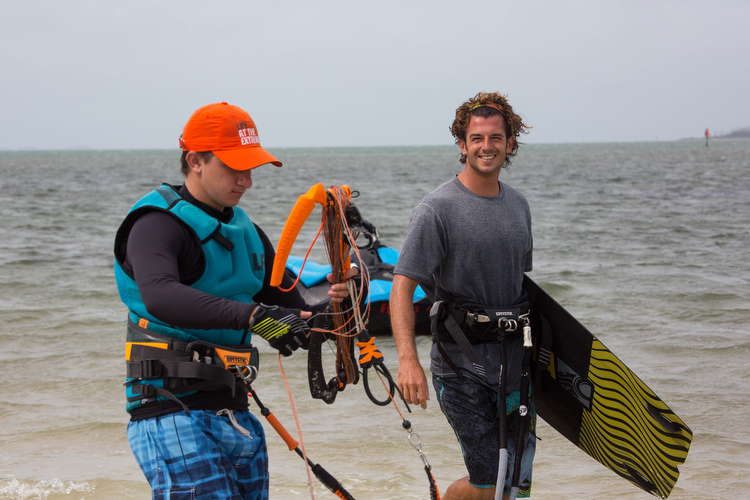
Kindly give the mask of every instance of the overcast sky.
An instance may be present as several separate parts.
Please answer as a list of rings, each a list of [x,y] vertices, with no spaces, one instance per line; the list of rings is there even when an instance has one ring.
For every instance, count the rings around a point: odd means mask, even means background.
[[[674,140],[701,136],[707,126],[715,134],[750,126],[750,3],[746,0],[701,2],[689,0],[473,1],[448,0],[359,2],[350,0],[282,1],[164,1],[0,0],[3,23],[0,35],[0,149],[130,149],[175,148],[183,126],[193,110],[212,102],[227,101],[248,111],[257,124],[263,147],[418,145],[453,144],[448,128],[458,105],[479,91],[500,90],[533,128],[526,143]]]

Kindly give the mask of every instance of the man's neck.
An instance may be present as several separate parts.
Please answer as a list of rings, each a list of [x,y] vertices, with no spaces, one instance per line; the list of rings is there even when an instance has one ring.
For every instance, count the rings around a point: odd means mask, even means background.
[[[211,216],[222,222],[227,222],[232,219],[233,213],[232,208],[226,208],[222,211],[217,210],[209,205],[195,198],[189,189],[186,182],[179,190],[179,194],[188,202],[196,206]]]
[[[478,195],[486,197],[494,197],[498,195],[500,191],[499,180],[499,173],[496,175],[485,176],[479,175],[468,166],[466,166],[464,170],[457,175],[458,180],[469,190]]]

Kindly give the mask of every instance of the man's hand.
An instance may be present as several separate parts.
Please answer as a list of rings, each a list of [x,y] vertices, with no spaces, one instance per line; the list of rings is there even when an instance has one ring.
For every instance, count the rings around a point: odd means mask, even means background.
[[[422,409],[426,409],[429,398],[429,391],[427,379],[424,370],[416,357],[411,361],[407,362],[402,359],[400,363],[397,376],[397,384],[403,395],[405,401],[410,404],[419,404]]]
[[[249,321],[250,330],[268,341],[270,345],[276,349],[284,356],[289,356],[300,347],[306,347],[308,342],[309,326],[300,316],[309,317],[312,313],[305,311],[301,311],[297,309],[290,309],[277,306],[269,306],[261,303],[254,310]]]
[[[359,269],[353,267],[346,271],[344,277],[344,282],[335,284],[332,283],[333,278],[332,274],[328,274],[327,278],[332,284],[328,294],[332,302],[340,303],[349,296],[348,288],[346,282],[348,280],[358,275],[359,273]]]

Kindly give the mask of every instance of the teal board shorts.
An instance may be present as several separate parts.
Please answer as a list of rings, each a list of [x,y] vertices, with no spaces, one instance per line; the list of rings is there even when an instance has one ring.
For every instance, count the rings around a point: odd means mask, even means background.
[[[462,450],[464,461],[469,473],[469,483],[476,488],[495,488],[497,480],[499,457],[499,440],[498,411],[500,400],[498,393],[469,377],[442,377],[433,375],[433,383],[441,408],[457,437]],[[506,395],[506,409],[508,429],[508,466],[504,488],[504,493],[509,494],[514,469],[517,445],[520,430],[519,401],[520,391]],[[532,399],[531,408],[530,431],[526,437],[526,443],[522,458],[518,498],[530,497],[532,470],[536,440],[536,415]]]

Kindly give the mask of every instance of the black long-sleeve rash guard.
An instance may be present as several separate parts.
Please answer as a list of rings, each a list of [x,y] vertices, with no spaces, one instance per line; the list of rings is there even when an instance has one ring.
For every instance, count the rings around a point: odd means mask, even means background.
[[[135,222],[128,238],[123,270],[134,277],[146,308],[153,316],[168,324],[179,328],[202,329],[247,329],[250,316],[255,304],[248,304],[217,297],[200,291],[189,286],[199,279],[203,269],[203,255],[199,242],[187,227],[171,215],[158,210],[144,215]],[[252,299],[257,303],[261,302],[291,308],[311,310],[296,289],[289,292],[281,292],[278,288],[270,286],[270,277],[275,255],[273,246],[265,233],[255,225],[264,247],[266,268],[263,287]],[[183,185],[178,192],[184,199],[222,222],[228,222],[233,216],[233,208],[227,208],[222,212],[196,200]],[[293,283],[290,277],[285,276],[281,286],[287,290]]]

